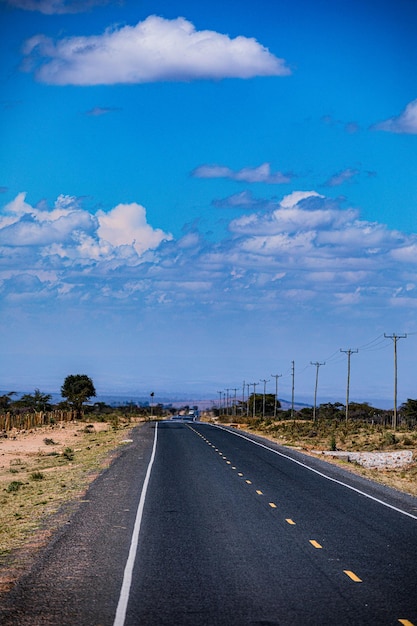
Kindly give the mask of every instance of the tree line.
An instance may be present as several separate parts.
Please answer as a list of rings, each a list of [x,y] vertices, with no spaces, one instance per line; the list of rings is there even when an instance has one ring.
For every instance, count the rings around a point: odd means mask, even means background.
[[[92,379],[85,374],[67,375],[62,385],[60,392],[64,401],[58,404],[55,408],[62,409],[70,407],[77,419],[82,418],[83,409],[83,405],[92,398],[96,396],[96,391]],[[40,412],[47,412],[52,410],[53,406],[51,402],[52,398],[51,394],[43,393],[37,388],[33,394],[28,393],[24,394],[18,399],[13,399],[17,394],[13,391],[0,396],[0,410],[4,411],[17,410]]]

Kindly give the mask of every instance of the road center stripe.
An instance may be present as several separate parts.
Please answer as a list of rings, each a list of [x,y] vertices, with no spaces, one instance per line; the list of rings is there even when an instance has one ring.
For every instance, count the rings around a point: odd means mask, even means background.
[[[252,439],[240,433],[238,433],[218,425],[213,425],[213,427],[223,430],[241,438],[253,444],[263,448],[288,460],[330,481],[340,485],[388,508],[413,519],[417,521],[417,516],[390,504],[348,484],[329,476],[322,472],[313,468],[308,465],[289,456]]]

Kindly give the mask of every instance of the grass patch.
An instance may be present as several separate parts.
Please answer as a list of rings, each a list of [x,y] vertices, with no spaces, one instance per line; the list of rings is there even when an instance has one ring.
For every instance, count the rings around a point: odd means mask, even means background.
[[[6,489],[6,492],[9,493],[14,493],[18,492],[18,491],[23,484],[23,482],[19,481],[12,481],[8,486]]]
[[[46,519],[57,511],[63,503],[82,497],[92,480],[110,461],[109,453],[118,448],[120,441],[126,437],[126,430],[133,426],[122,422],[116,432],[111,426],[106,430],[94,433],[97,445],[91,445],[91,432],[83,433],[84,425],[76,424],[83,429],[77,431],[77,445],[75,450],[68,445],[62,452],[46,453],[29,456],[25,461],[18,459],[10,465],[18,467],[22,479],[10,482],[10,468],[0,470],[0,565],[12,550],[22,547],[28,539],[33,537]],[[75,461],[69,465],[68,460]]]
[[[35,481],[38,481],[43,480],[44,476],[45,475],[41,472],[39,471],[35,471],[31,473],[30,478]]]

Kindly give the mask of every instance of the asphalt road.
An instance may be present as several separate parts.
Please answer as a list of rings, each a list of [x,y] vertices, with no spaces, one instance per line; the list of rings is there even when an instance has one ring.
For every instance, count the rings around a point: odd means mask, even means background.
[[[417,625],[417,500],[371,483],[318,460],[263,441],[209,425],[166,422],[155,428],[149,425],[135,431],[134,442],[91,488],[86,498],[31,571],[9,595],[0,614],[1,625],[81,625],[150,626],[278,624],[283,625]],[[138,541],[128,586],[125,579],[136,528]],[[140,498],[144,484],[148,484],[145,501]],[[151,466],[153,445],[156,454]]]

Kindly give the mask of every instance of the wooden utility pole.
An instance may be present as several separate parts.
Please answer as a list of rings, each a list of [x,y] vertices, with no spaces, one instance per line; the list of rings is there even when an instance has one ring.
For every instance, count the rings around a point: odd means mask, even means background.
[[[242,416],[243,417],[244,406],[245,402],[245,381],[243,381],[242,386],[242,404],[241,408]]]
[[[234,391],[234,404],[232,413],[235,417],[236,415],[236,398],[237,388],[233,388],[232,390]]]
[[[291,414],[291,418],[294,419],[294,401],[295,381],[295,361],[292,361],[292,397]]]
[[[384,337],[388,338],[393,340],[394,348],[394,406],[392,422],[392,427],[395,431],[397,427],[397,341],[403,338],[407,338],[407,334],[399,335],[394,334],[388,335],[384,333]]]
[[[325,362],[321,363],[317,362],[313,363],[314,362],[309,362],[316,367],[315,389],[314,396],[313,420],[315,423],[316,419],[316,412],[317,398],[318,378],[319,370],[320,366],[325,365]]]
[[[262,411],[263,419],[265,419],[265,409],[266,391],[266,383],[270,381],[262,378],[260,382],[262,382],[264,383],[263,392],[263,409]]]
[[[251,383],[247,383],[247,401],[246,414],[248,418],[249,416],[249,405],[250,393],[250,389]]]
[[[358,353],[358,350],[350,350],[352,349],[344,350],[340,349],[341,353],[346,353],[348,357],[348,363],[347,382],[346,401],[345,414],[346,418],[346,422],[348,421],[349,403],[349,399],[350,377],[350,362],[351,354],[356,353]]]
[[[252,383],[254,388],[253,405],[253,418],[255,418],[256,410],[256,386],[259,384],[257,383]]]
[[[273,375],[271,374],[272,377],[275,378],[276,383],[275,388],[275,393],[274,412],[274,418],[275,420],[277,416],[277,412],[278,394],[278,378],[282,376],[282,374],[278,375]]]

